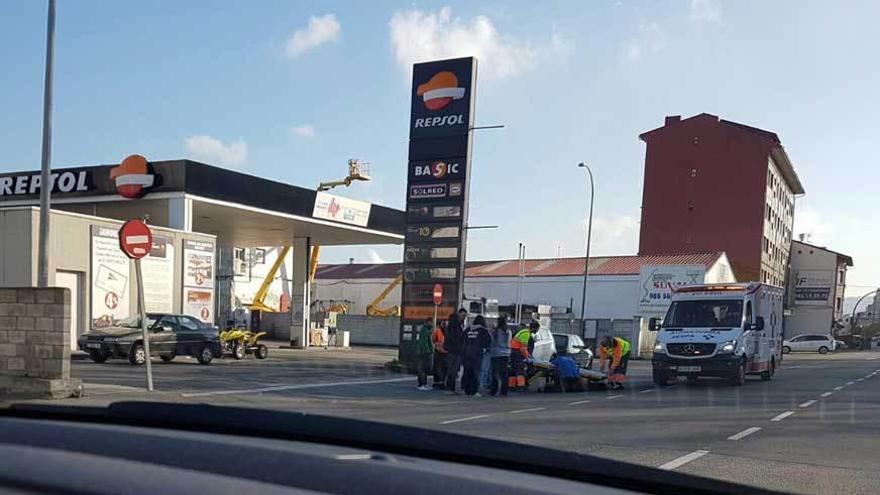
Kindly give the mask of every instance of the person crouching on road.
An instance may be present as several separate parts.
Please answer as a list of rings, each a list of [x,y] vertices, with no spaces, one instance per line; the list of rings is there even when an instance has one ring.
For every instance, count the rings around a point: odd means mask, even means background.
[[[445,348],[445,322],[440,322],[438,326],[432,331],[432,342],[434,346],[433,379],[433,388],[441,390],[444,389],[446,374],[446,358],[448,353]]]
[[[507,326],[507,320],[505,316],[499,317],[495,328],[490,331],[491,341],[489,352],[491,367],[491,381],[489,389],[489,394],[493,396],[500,393],[501,396],[507,396],[509,385],[509,374],[508,370],[511,352],[510,344],[511,338],[511,333]]]
[[[528,328],[523,328],[516,332],[511,341],[511,375],[509,378],[509,388],[523,392],[527,391],[526,376],[526,361],[530,358],[534,348],[534,335],[540,327],[539,322],[533,320],[530,324]]]
[[[419,329],[416,345],[417,349],[417,364],[418,384],[417,389],[422,390],[433,390],[427,384],[427,376],[431,368],[431,363],[434,351],[434,346],[432,341],[433,319],[428,317]]]
[[[555,367],[556,371],[562,391],[562,392],[583,391],[584,389],[581,379],[579,368],[575,360],[568,356],[556,356],[550,360]]]
[[[602,340],[599,348],[600,366],[600,371],[604,371],[607,362],[610,357],[611,363],[608,372],[608,383],[611,390],[622,390],[627,368],[630,350],[630,344],[627,340],[617,337],[605,336]]]
[[[462,380],[462,385],[467,395],[479,397],[478,389],[483,356],[487,351],[491,343],[491,338],[486,327],[484,318],[480,315],[475,318],[473,324],[467,328],[464,334],[463,355],[463,362],[464,372]]]
[[[448,394],[452,394],[456,393],[456,384],[462,363],[463,339],[463,327],[458,313],[454,312],[448,316],[445,335],[444,347],[447,352],[446,361],[446,378],[445,389]]]

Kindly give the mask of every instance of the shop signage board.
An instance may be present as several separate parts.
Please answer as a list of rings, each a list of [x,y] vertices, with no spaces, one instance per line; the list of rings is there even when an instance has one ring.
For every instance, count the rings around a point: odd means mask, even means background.
[[[214,298],[215,248],[214,242],[186,239],[183,243],[183,313],[194,317],[206,323],[214,323]]]
[[[705,265],[643,265],[640,270],[640,288],[639,309],[648,314],[660,314],[665,313],[671,301],[673,290],[677,287],[704,283],[706,270]]]
[[[104,328],[114,325],[117,321],[130,316],[130,292],[129,288],[131,279],[130,260],[120,249],[117,228],[92,225],[91,230],[91,273],[92,277],[90,294],[91,300],[91,307],[90,328]]]
[[[834,282],[835,274],[834,270],[810,269],[797,271],[794,281],[794,305],[813,306],[832,306],[832,301],[831,295]]]
[[[477,60],[472,57],[414,64],[411,97],[409,157],[407,166],[406,217],[399,357],[400,361],[412,361],[415,356],[415,340],[413,332],[429,317],[445,318],[461,304],[464,269],[473,116]],[[439,297],[435,297],[434,289],[439,287]]]
[[[319,218],[365,227],[368,223],[372,204],[366,202],[354,200],[346,197],[337,196],[324,192],[317,192],[312,217]]]

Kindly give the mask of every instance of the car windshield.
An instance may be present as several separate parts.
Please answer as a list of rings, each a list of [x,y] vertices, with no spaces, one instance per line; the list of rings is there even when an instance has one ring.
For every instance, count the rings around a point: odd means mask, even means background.
[[[134,316],[129,316],[120,320],[116,324],[116,326],[126,328],[141,329],[141,318],[137,315],[132,315]],[[157,320],[155,316],[147,314],[146,319],[147,327],[151,329]]]
[[[311,462],[334,473],[302,488],[329,493],[493,490],[469,470],[487,457],[508,490],[556,491],[556,486],[528,485],[512,474],[545,473],[544,459],[573,479],[605,481],[616,487],[694,493],[662,484],[686,475],[744,485],[739,494],[761,489],[800,494],[880,494],[880,0],[333,0],[0,0],[0,468],[1,492],[7,436],[29,434],[4,426],[5,405],[17,414],[48,404],[100,416],[92,425],[115,431],[88,441],[57,435],[100,456],[148,461],[146,450],[114,443],[132,408],[143,412],[149,425],[196,425],[185,409],[215,433],[247,436],[247,445],[266,446],[331,434],[347,449]],[[180,443],[154,454],[169,469],[190,469],[173,457],[218,452],[214,461],[201,464],[221,478],[244,473],[256,483],[317,474],[280,454],[275,464],[175,434],[155,434]],[[150,477],[97,461],[89,486],[107,490]],[[43,471],[81,492],[82,479],[73,462]],[[411,489],[385,468],[416,466],[422,486]],[[468,465],[461,484],[439,472],[440,458]],[[642,476],[645,467],[652,486],[627,486],[626,475]],[[347,470],[360,470],[394,486],[370,484]],[[364,435],[341,421],[371,421]],[[529,454],[527,447],[559,450],[565,455]],[[433,458],[431,465],[412,464],[406,454]],[[484,449],[482,439],[509,443]]]
[[[736,327],[742,325],[742,308],[743,304],[741,300],[695,300],[691,301],[684,300],[672,302],[663,323],[664,327],[681,327],[685,328],[702,327]]]

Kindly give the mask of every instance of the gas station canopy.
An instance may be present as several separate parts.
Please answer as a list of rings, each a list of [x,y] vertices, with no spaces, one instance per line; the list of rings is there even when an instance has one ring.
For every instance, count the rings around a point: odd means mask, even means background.
[[[210,233],[234,245],[245,247],[289,245],[294,237],[308,237],[312,245],[402,244],[404,235],[404,211],[353,200],[188,160],[149,162],[144,170],[122,165],[103,165],[53,170],[52,208],[119,220],[147,217],[150,224],[194,232]],[[0,175],[0,207],[35,205],[39,200],[39,172],[14,172]]]

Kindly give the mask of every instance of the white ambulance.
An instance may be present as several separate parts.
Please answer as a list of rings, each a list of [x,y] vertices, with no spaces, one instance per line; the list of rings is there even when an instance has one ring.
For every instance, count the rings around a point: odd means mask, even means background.
[[[775,286],[754,282],[735,284],[711,284],[680,287],[674,290],[669,308],[664,319],[650,318],[649,323],[650,330],[658,332],[652,360],[654,383],[661,386],[681,375],[693,381],[702,376],[727,378],[734,385],[743,385],[746,374],[759,374],[762,380],[770,380],[781,360],[783,289]]]

